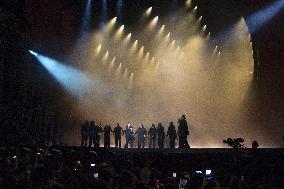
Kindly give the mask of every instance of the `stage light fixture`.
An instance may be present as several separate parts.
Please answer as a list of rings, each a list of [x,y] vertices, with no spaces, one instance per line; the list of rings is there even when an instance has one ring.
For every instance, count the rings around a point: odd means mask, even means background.
[[[203,32],[205,32],[207,27],[205,24],[202,29]]]
[[[187,8],[188,7],[189,8],[191,6],[192,2],[192,0],[186,0],[185,4]]]
[[[152,11],[152,7],[149,7],[145,12],[145,16],[148,17],[150,16]]]

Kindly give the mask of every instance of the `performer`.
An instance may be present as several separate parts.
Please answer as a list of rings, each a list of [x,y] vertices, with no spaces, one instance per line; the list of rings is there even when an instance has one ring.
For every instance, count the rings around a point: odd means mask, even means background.
[[[179,148],[190,148],[189,143],[188,145],[187,137],[189,134],[188,127],[185,115],[181,115],[183,116],[178,120],[179,125],[178,128],[179,144]]]
[[[165,135],[164,128],[161,123],[159,123],[157,128],[158,140],[158,144],[159,148],[164,148],[164,143]]]
[[[150,149],[153,145],[153,148],[155,148],[155,144],[157,132],[157,130],[154,124],[153,123],[150,129],[149,128],[148,134],[150,139],[149,143],[149,147]]]
[[[95,146],[95,132],[94,134],[95,130],[95,122],[93,121],[91,121],[89,127],[89,147],[92,147],[93,142],[94,144],[94,148]]]
[[[170,148],[175,148],[175,140],[177,137],[176,128],[175,130],[175,125],[173,125],[173,121],[172,123],[171,121],[167,131],[167,135],[169,138],[170,144]]]
[[[81,124],[81,147],[84,147],[82,146],[86,147],[87,145],[89,130],[89,123],[87,119],[85,122]]]
[[[137,139],[138,137],[138,148],[142,148],[140,147],[144,148],[145,146],[145,139],[147,132],[142,123],[141,122],[140,126],[135,133],[136,134],[138,134]]]
[[[110,125],[106,125],[103,131],[104,133],[104,147],[105,147],[109,148],[110,146],[110,133],[113,132]]]
[[[129,142],[132,149],[133,141],[133,128],[130,122],[129,121],[127,127],[126,125],[125,135],[126,141],[125,148],[128,148],[128,143],[129,145]]]
[[[114,129],[113,134],[115,138],[115,146],[117,149],[118,145],[120,149],[121,147],[121,134],[123,135],[124,132],[123,131],[118,122],[117,125]]]
[[[94,142],[95,148],[99,148],[100,146],[100,133],[104,132],[102,130],[101,123],[97,124],[99,125],[95,125],[94,130]]]

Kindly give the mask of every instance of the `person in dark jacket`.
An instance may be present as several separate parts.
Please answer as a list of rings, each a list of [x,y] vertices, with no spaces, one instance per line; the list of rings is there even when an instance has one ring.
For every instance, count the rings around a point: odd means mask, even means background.
[[[176,128],[175,130],[175,125],[173,125],[173,121],[172,123],[171,121],[167,131],[167,135],[169,138],[170,144],[170,148],[175,148],[175,140],[177,137]]]
[[[91,121],[89,127],[89,147],[92,147],[93,142],[94,144],[95,147],[95,132],[94,134],[95,130],[95,122],[93,121]]]
[[[150,149],[153,145],[153,148],[155,148],[155,143],[157,134],[157,130],[154,124],[152,124],[152,125],[148,132],[149,138],[149,147]]]
[[[140,126],[135,133],[136,135],[137,133],[138,143],[138,148],[144,148],[145,146],[145,138],[147,134],[147,132],[142,123],[141,122]]]
[[[84,147],[82,146],[86,147],[87,145],[89,130],[89,122],[86,120],[85,122],[81,124],[81,147]]]
[[[94,136],[94,142],[95,148],[99,148],[100,146],[100,133],[104,132],[103,131],[101,125],[101,123],[97,124],[99,125],[95,125],[93,134]]]
[[[159,123],[157,129],[158,140],[158,144],[159,148],[164,148],[164,143],[165,135],[164,128],[161,123]]]
[[[117,147],[121,148],[121,135],[123,135],[123,130],[120,126],[118,122],[117,125],[114,129],[113,133],[115,140],[115,145],[116,149]]]
[[[178,128],[179,144],[179,148],[190,148],[189,143],[188,145],[187,137],[189,134],[187,121],[185,115],[181,115],[183,116],[180,118],[178,122],[179,124]]]
[[[129,145],[129,142],[132,149],[133,141],[133,133],[134,135],[133,127],[130,122],[128,122],[128,126],[127,124],[124,134],[125,133],[126,142],[125,147],[126,148],[128,148],[128,143]]]
[[[109,148],[110,146],[110,133],[113,132],[110,125],[106,125],[104,129],[103,128],[104,138],[104,147]]]

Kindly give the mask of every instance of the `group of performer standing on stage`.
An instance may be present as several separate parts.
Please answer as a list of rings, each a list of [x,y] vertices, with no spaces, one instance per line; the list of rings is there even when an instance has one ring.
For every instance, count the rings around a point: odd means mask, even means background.
[[[137,135],[137,142],[138,148],[145,148],[145,140],[148,135],[149,137],[149,148],[155,148],[156,140],[158,141],[158,148],[164,148],[165,137],[168,136],[169,140],[170,148],[175,148],[175,142],[177,138],[179,142],[179,148],[188,148],[190,147],[187,140],[187,136],[189,135],[189,131],[187,121],[185,115],[181,115],[183,116],[178,120],[178,126],[177,131],[174,124],[170,122],[167,132],[165,134],[165,130],[162,124],[160,122],[156,128],[155,124],[152,124],[148,131],[144,128],[142,122],[135,132],[131,122],[128,122],[127,126],[123,129],[118,122],[116,126],[112,131],[111,125],[107,125],[103,128],[101,125],[101,123],[97,124],[93,121],[90,122],[86,120],[85,122],[81,124],[81,135],[82,137],[81,142],[81,146],[87,147],[87,145],[90,147],[94,146],[97,149],[100,145],[100,134],[103,133],[104,139],[104,147],[110,147],[110,137],[112,132],[115,140],[115,148],[121,148],[121,136],[125,134],[125,143],[124,148],[128,148],[129,144],[132,149],[135,139],[135,135]]]

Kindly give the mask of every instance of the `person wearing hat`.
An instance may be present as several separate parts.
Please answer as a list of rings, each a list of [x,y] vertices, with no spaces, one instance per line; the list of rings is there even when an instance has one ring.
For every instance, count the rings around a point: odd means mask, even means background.
[[[179,144],[179,148],[190,148],[189,143],[188,145],[187,137],[189,134],[187,121],[185,115],[181,115],[183,116],[178,120],[179,125],[178,128]]]
[[[169,138],[170,144],[170,148],[175,148],[175,140],[177,137],[176,128],[175,130],[175,125],[173,125],[173,121],[172,123],[171,121],[167,131],[167,135]]]

